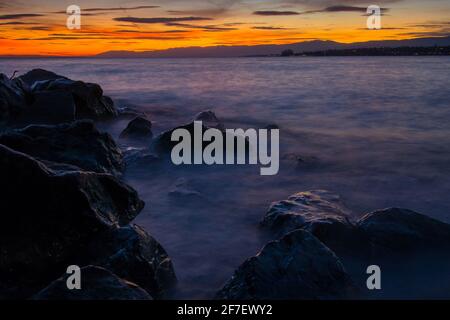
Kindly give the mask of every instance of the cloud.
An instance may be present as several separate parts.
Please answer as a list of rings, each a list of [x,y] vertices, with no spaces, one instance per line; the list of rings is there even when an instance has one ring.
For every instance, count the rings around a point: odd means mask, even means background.
[[[259,30],[275,30],[273,31],[278,30],[292,30],[293,28],[278,27],[270,26],[255,26],[253,27],[252,28],[252,29]]]
[[[163,17],[149,18],[127,17],[120,17],[112,19],[115,21],[122,22],[142,23],[143,24],[152,24],[171,23],[182,22],[203,21],[212,20],[211,18],[201,17],[189,16],[191,17]]]
[[[307,14],[326,13],[330,13],[351,12],[357,12],[365,14],[367,14],[367,8],[365,7],[350,6],[344,5],[333,5],[335,6],[330,6],[323,9],[306,11],[299,13],[303,15]],[[382,13],[387,11],[390,9],[386,8],[380,8]]]
[[[10,20],[28,18],[41,17],[45,15],[39,14],[28,14],[24,13],[22,14],[16,14],[0,15],[0,20]]]
[[[299,15],[299,13],[294,11],[276,11],[270,10],[272,11],[257,11],[253,12],[254,15],[269,16],[284,16],[295,15]]]
[[[89,12],[100,12],[121,11],[125,11],[136,10],[149,9],[158,8],[161,6],[157,6],[152,5],[148,6],[144,6],[126,7],[102,7],[86,8],[82,8],[82,13]],[[62,14],[66,14],[66,11],[57,11],[52,13]]]
[[[178,27],[190,29],[195,29],[207,31],[212,32],[226,31],[230,31],[239,30],[236,28],[229,27],[225,27],[218,25],[195,25],[180,23],[176,23],[170,22],[172,23],[166,23],[166,26]]]

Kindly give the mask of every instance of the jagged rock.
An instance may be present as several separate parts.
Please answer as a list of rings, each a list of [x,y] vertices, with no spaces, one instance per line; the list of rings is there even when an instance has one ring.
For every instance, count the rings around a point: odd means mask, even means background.
[[[0,281],[3,287],[12,287],[18,297],[24,297],[43,282],[53,280],[68,265],[68,261],[74,254],[82,251],[92,239],[100,233],[130,223],[142,209],[144,205],[134,190],[111,175],[77,171],[53,171],[40,162],[27,155],[15,151],[0,144],[0,191],[2,195],[0,210],[2,221],[0,225]]]
[[[152,300],[151,296],[144,290],[135,284],[121,279],[109,271],[103,268],[95,266],[88,266],[81,269],[81,290],[68,290],[66,282],[69,275],[65,275],[53,282],[33,297],[33,300],[117,300]]]
[[[176,278],[172,263],[165,250],[157,241],[138,226],[128,226],[109,231],[101,235],[93,241],[89,249],[90,263],[102,266],[113,272],[122,278],[136,283],[147,291],[155,298],[162,298],[166,296],[176,283]]]
[[[20,152],[25,153],[43,160],[68,164],[73,165],[85,170],[101,173],[110,173],[116,175],[120,175],[124,168],[123,156],[121,151],[109,134],[99,132],[92,121],[86,120],[81,120],[70,124],[52,125],[32,125],[20,130],[11,131],[0,135],[0,143]]]
[[[142,139],[149,138],[153,138],[152,125],[151,121],[147,120],[146,118],[140,117],[136,117],[136,118],[132,120],[122,132],[120,135],[120,138],[125,139]]]
[[[87,83],[80,81],[75,81],[48,71],[40,69],[35,69],[18,78],[26,83],[31,87],[33,95],[40,94],[40,99],[44,99],[42,95],[50,94],[51,92],[68,93],[72,95],[73,101],[76,107],[74,116],[78,119],[90,118],[88,119],[97,119],[110,118],[119,115],[110,97],[104,96],[102,88],[97,84]],[[61,101],[57,100],[55,103]],[[60,109],[62,106],[58,106]]]
[[[377,257],[383,256],[385,257],[389,254],[395,254],[416,253],[421,251],[442,250],[450,250],[450,225],[410,210],[397,208],[387,208],[389,209],[380,210],[367,214],[360,219],[357,224],[360,229],[365,232],[371,240],[373,250],[373,254]]]
[[[233,276],[219,292],[216,298],[231,300],[310,299],[341,299],[352,298],[357,291],[341,263],[334,253],[308,232],[303,230],[298,230],[288,234],[280,240],[268,243],[257,255],[249,259],[239,267]]]
[[[28,94],[26,90],[25,86],[21,81],[17,79],[11,80],[5,75],[0,73],[0,122],[6,122],[12,119],[16,118],[27,108],[28,100]]]
[[[224,125],[221,122],[217,117],[213,111],[207,110],[209,111],[205,111],[201,112],[195,116],[194,121],[202,121],[202,122],[206,127],[211,128],[215,128],[224,131],[225,129]]]
[[[313,190],[315,191],[300,192],[289,197],[288,199],[273,203],[269,209],[261,224],[265,227],[269,228],[279,234],[284,234],[300,228],[310,229],[317,224],[330,224],[335,223],[346,224],[350,224],[351,214],[350,210],[346,208],[339,196],[331,192],[324,190]]]
[[[76,117],[76,106],[72,95],[70,92],[60,91],[46,91],[44,92],[35,92],[33,95],[33,101],[21,118],[22,122],[28,122],[46,124],[55,124],[74,121]]]

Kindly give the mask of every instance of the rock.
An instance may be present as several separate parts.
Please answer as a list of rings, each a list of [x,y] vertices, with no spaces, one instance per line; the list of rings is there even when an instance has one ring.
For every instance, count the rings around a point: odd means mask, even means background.
[[[172,263],[165,250],[157,241],[138,226],[134,225],[112,230],[105,233],[94,240],[89,249],[91,263],[102,266],[113,272],[122,278],[138,284],[155,298],[165,298],[176,283],[176,278]]]
[[[30,87],[32,87],[36,82],[52,80],[63,79],[68,79],[65,77],[61,76],[49,71],[41,69],[34,69],[19,77],[19,79],[23,81],[25,83]]]
[[[160,158],[149,151],[145,148],[128,147],[123,151],[124,157],[124,161],[126,165],[127,169],[131,167],[150,166],[156,165],[159,162]]]
[[[221,122],[217,117],[213,111],[207,110],[209,111],[205,111],[201,112],[195,116],[194,121],[202,121],[205,126],[209,128],[213,128],[218,129],[222,131],[226,130],[224,126]]]
[[[257,255],[249,259],[239,267],[233,276],[217,294],[218,299],[234,300],[309,299],[343,299],[352,298],[357,291],[341,263],[334,253],[308,232],[303,230],[298,230],[288,234],[280,240],[268,243]]]
[[[144,290],[135,284],[121,279],[109,271],[103,268],[95,266],[88,266],[81,269],[81,290],[68,290],[66,282],[69,275],[65,275],[53,282],[33,297],[33,300],[117,300],[152,300],[151,296]]]
[[[54,73],[39,69],[35,69],[18,78],[26,83],[31,87],[33,95],[39,94],[43,100],[42,96],[53,92],[68,93],[72,95],[73,101],[76,107],[75,113],[76,119],[102,119],[116,117],[118,114],[111,98],[104,96],[102,88],[96,84],[72,80]]]
[[[173,198],[173,199],[185,201],[194,200],[194,201],[201,200],[205,200],[202,194],[191,187],[188,181],[184,178],[178,178],[173,187],[169,192],[169,196]]]
[[[21,120],[27,122],[47,124],[55,124],[74,121],[75,119],[76,108],[74,100],[70,92],[58,91],[46,91],[44,92],[37,92],[33,94],[34,101],[24,114]]]
[[[5,75],[0,73],[0,122],[6,122],[16,118],[27,108],[28,101],[29,97],[24,85],[19,79],[11,80]]]
[[[366,233],[371,240],[374,256],[377,257],[394,254],[396,255],[400,254],[435,251],[443,250],[448,251],[450,248],[450,225],[410,210],[397,208],[389,208],[387,209],[375,211],[364,216],[358,221],[358,227]]]
[[[134,108],[128,107],[124,107],[120,108],[117,108],[118,114],[120,116],[126,118],[133,118],[140,117],[145,118],[147,117],[145,113],[146,112],[142,112]]]
[[[281,235],[286,234],[297,229],[302,228],[311,230],[316,224],[350,224],[351,212],[345,206],[338,195],[325,190],[313,190],[315,191],[302,192],[292,195],[288,199],[273,203],[266,214],[261,224],[265,227],[269,228]]]
[[[137,117],[131,121],[126,128],[127,129],[124,129],[120,135],[120,138],[125,139],[144,139],[149,138],[150,140],[153,136],[152,129],[152,125],[151,121],[150,121],[145,118],[141,117]]]
[[[99,132],[92,121],[86,120],[81,120],[70,124],[52,125],[32,125],[20,130],[11,131],[0,135],[0,143],[20,152],[22,152],[43,160],[73,165],[85,170],[101,173],[110,173],[114,175],[120,175],[124,168],[123,156],[121,151],[109,134]]]
[[[85,249],[95,236],[102,232],[130,223],[142,209],[144,205],[134,190],[111,175],[77,171],[53,171],[37,160],[0,144],[0,191],[3,199],[0,203],[0,213],[2,221],[0,225],[0,282],[5,287],[15,287],[17,297],[24,297],[43,282],[52,280],[69,265],[71,257]]]

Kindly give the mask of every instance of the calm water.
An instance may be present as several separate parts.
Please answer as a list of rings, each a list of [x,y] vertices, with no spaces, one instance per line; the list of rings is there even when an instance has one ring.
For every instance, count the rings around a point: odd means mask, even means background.
[[[137,221],[161,242],[173,259],[180,282],[177,296],[187,298],[210,298],[243,260],[256,253],[269,237],[257,228],[270,202],[285,198],[294,192],[322,188],[337,192],[357,215],[372,210],[391,206],[404,207],[450,222],[450,58],[442,57],[379,57],[375,58],[308,58],[136,60],[0,60],[0,72],[11,75],[15,69],[21,73],[38,66],[75,79],[99,83],[119,106],[136,106],[148,112],[157,132],[190,121],[197,112],[211,108],[227,127],[263,127],[269,124],[280,126],[282,163],[279,175],[272,177],[259,177],[257,168],[173,168],[168,165],[141,167],[128,171],[126,178],[140,193],[148,205]],[[171,198],[168,194],[181,177],[189,187],[201,194],[192,200]],[[101,126],[116,136],[127,122]],[[291,154],[299,155],[307,161],[303,165],[297,165]]]

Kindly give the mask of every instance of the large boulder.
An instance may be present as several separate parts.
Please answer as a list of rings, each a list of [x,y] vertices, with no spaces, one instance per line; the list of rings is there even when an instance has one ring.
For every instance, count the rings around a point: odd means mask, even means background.
[[[176,278],[172,263],[165,250],[157,241],[138,226],[134,225],[120,228],[108,231],[100,235],[93,240],[89,248],[87,257],[91,263],[102,266],[113,272],[122,278],[138,284],[157,299],[166,297],[176,283]]]
[[[20,130],[13,130],[0,135],[0,143],[20,152],[25,153],[42,160],[68,164],[76,166],[84,170],[102,173],[110,173],[116,175],[120,175],[124,168],[123,154],[113,139],[109,134],[99,132],[92,121],[86,120],[81,120],[70,124],[52,125],[32,125]]]
[[[352,213],[345,205],[342,200],[338,195],[326,190],[312,190],[314,191],[301,192],[294,194],[286,200],[279,201],[272,204],[261,223],[262,226],[272,231],[276,237],[282,236],[294,230],[303,229],[310,232],[339,255],[349,253],[355,256],[360,255],[366,256],[368,253],[367,249],[369,245],[368,239],[364,233],[358,229],[356,225],[353,221]]]
[[[39,95],[40,99],[44,99],[42,95],[52,94],[53,98],[56,91],[61,94],[65,93],[71,95],[75,106],[75,117],[78,119],[90,118],[88,119],[100,119],[116,117],[118,114],[113,102],[109,97],[103,95],[103,90],[98,84],[75,81],[48,71],[39,69],[35,69],[19,77],[19,79],[31,87],[33,96]],[[55,105],[61,102],[61,98],[55,99],[51,107],[58,108],[67,108],[67,106]]]
[[[3,288],[8,287],[19,296],[26,296],[38,285],[55,278],[70,262],[71,257],[84,250],[98,234],[130,223],[142,209],[144,205],[134,190],[111,175],[77,171],[51,170],[41,162],[0,144],[0,190],[2,197],[0,204],[0,214],[2,223],[0,225],[0,282]]]
[[[302,230],[298,230],[284,236],[281,240],[270,242],[255,256],[244,262],[237,270],[233,276],[217,294],[217,299],[244,300],[296,299],[345,299],[354,297],[356,290],[353,284],[336,255],[309,232]]]
[[[357,223],[359,229],[366,233],[371,242],[372,254],[376,257],[383,257],[401,254],[436,251],[448,251],[450,256],[450,231],[450,225],[410,210],[398,208],[387,208],[389,209],[378,210],[364,215]]]
[[[202,123],[206,126],[210,128],[215,128],[220,130],[223,131],[225,130],[223,123],[219,120],[214,112],[210,110],[205,111],[201,112],[195,116],[194,121],[202,121]]]
[[[81,289],[68,290],[66,283],[69,275],[65,275],[51,283],[48,287],[44,288],[40,292],[33,296],[33,300],[56,300],[60,301],[67,300],[152,300],[151,296],[144,290],[135,284],[121,279],[109,271],[103,268],[95,266],[88,266],[81,269]]]
[[[130,122],[120,135],[120,138],[125,139],[150,139],[153,137],[152,126],[152,122],[147,119],[143,117],[137,117]]]

